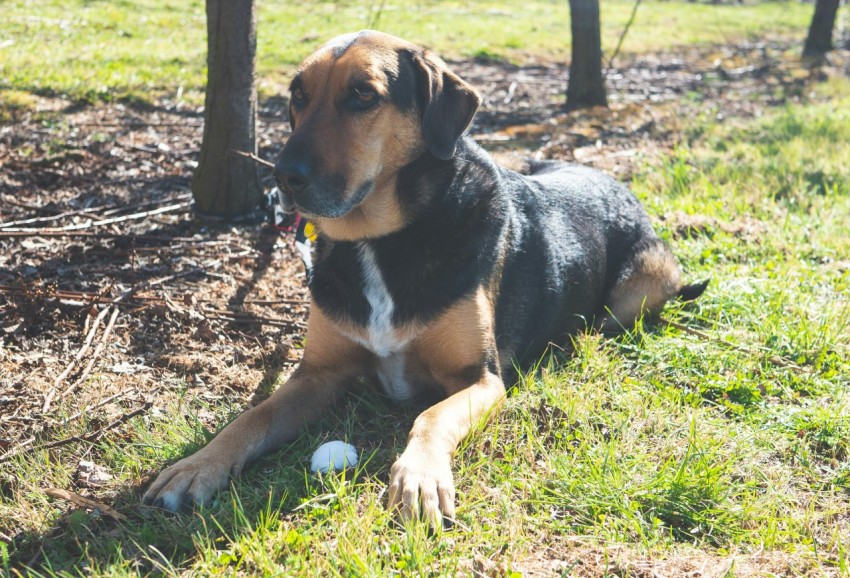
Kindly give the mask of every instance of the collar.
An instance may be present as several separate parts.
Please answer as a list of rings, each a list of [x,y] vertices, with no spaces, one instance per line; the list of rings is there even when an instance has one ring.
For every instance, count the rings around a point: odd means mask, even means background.
[[[284,208],[283,195],[279,188],[275,186],[266,196],[266,203],[272,213],[272,227],[283,233],[294,233],[295,239],[295,246],[305,266],[308,282],[312,275],[312,248],[316,241],[318,233],[314,224],[297,212],[286,212]]]

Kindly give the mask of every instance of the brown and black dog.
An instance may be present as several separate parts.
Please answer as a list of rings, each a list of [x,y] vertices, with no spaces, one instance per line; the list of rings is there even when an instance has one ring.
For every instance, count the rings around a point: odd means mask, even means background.
[[[536,164],[529,177],[501,168],[464,133],[480,102],[478,94],[429,51],[386,34],[367,31],[330,40],[303,63],[291,85],[290,118],[293,130],[274,171],[288,202],[318,225],[319,235],[310,287],[312,300],[303,360],[291,377],[267,401],[243,413],[202,450],[163,471],[143,499],[175,511],[185,503],[204,503],[256,456],[279,448],[320,416],[343,388],[362,376],[374,378],[394,400],[426,396],[442,399],[415,419],[406,449],[390,469],[389,508],[398,508],[404,519],[422,516],[436,525],[456,512],[451,456],[473,425],[498,407],[516,377],[515,368],[536,361],[550,342],[565,343],[569,335],[593,327],[610,333],[631,325],[644,314],[655,314],[672,298],[693,299],[703,292],[706,284],[682,285],[677,261],[656,235],[642,206],[624,186],[594,170],[555,162]]]

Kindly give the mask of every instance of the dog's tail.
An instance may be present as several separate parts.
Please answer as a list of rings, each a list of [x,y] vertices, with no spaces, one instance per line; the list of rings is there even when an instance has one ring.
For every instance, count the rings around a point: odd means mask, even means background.
[[[701,296],[706,289],[711,279],[706,279],[694,283],[685,285],[680,288],[676,295],[677,298],[682,301],[692,301]]]

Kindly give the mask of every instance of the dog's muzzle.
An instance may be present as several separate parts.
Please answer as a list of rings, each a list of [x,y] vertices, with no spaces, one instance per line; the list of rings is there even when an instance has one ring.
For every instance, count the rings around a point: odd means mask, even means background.
[[[309,215],[330,218],[343,217],[359,204],[373,188],[374,182],[370,180],[358,186],[356,190],[347,194],[345,178],[340,175],[317,175],[304,163],[285,162],[283,158],[275,165],[274,176],[279,188],[282,192],[283,203],[287,210],[296,210]]]

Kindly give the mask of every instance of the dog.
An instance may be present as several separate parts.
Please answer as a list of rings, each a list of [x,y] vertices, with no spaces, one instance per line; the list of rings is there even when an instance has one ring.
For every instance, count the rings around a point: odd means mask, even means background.
[[[527,176],[500,167],[465,133],[481,101],[478,93],[428,50],[381,32],[364,31],[331,39],[303,62],[290,86],[289,114],[292,130],[273,171],[288,203],[317,225],[319,236],[310,287],[312,297],[302,362],[271,398],[241,414],[204,448],[163,471],[146,492],[144,501],[175,511],[185,504],[206,502],[253,459],[293,440],[303,427],[317,420],[343,389],[359,377],[373,378],[393,400],[440,399],[415,418],[406,448],[391,468],[387,504],[404,519],[423,518],[438,528],[455,517],[455,493],[451,462],[454,451],[473,426],[497,411],[520,368],[540,359],[550,343],[566,343],[570,335],[592,328],[613,334],[659,312],[670,299],[695,300],[708,283],[683,284],[677,260],[653,230],[647,213],[627,188],[596,170],[558,162],[538,163]]]

